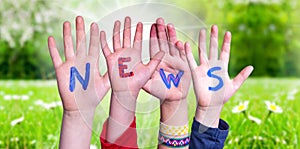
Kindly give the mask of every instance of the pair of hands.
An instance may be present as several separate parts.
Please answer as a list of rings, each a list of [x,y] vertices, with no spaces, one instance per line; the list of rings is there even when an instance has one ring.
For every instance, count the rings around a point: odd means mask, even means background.
[[[145,65],[141,61],[142,42],[142,37],[143,27],[141,22],[137,24],[133,45],[131,45],[131,22],[129,17],[125,17],[125,22],[123,34],[123,43],[121,46],[120,33],[121,23],[117,20],[114,25],[113,46],[113,52],[108,48],[104,31],[100,33],[96,23],[91,23],[91,28],[89,49],[86,48],[86,38],[83,17],[76,17],[76,50],[74,51],[72,40],[70,23],[65,21],[63,34],[64,40],[64,48],[65,62],[62,61],[58,51],[53,37],[49,37],[48,44],[50,53],[56,73],[59,91],[65,111],[89,110],[94,111],[111,86],[113,92],[128,92],[132,95],[137,97],[138,93],[141,88],[159,99],[169,101],[176,101],[187,98],[191,77],[193,78],[194,89],[198,102],[198,109],[206,115],[208,110],[212,107],[217,106],[222,108],[223,104],[233,95],[254,69],[251,66],[244,69],[232,80],[230,79],[227,71],[229,59],[231,34],[227,32],[225,35],[219,60],[218,58],[218,33],[216,25],[212,27],[209,59],[206,55],[206,43],[204,30],[201,30],[199,40],[199,48],[200,66],[197,65],[191,51],[189,43],[184,44],[177,40],[176,33],[174,26],[169,24],[165,27],[164,20],[160,18],[152,25],[150,33],[150,53],[151,59],[149,63]],[[83,77],[87,63],[90,63],[90,77],[88,85],[85,91],[78,83],[73,92],[69,91],[70,73],[70,68],[75,66]],[[208,86],[214,86],[213,78],[207,75],[208,70],[213,67],[219,65],[221,68],[220,75],[224,83],[221,91],[212,91],[208,90]],[[161,79],[160,72],[162,68],[166,74],[173,74],[176,76],[180,70],[184,73],[177,88],[172,84],[169,90]],[[101,42],[101,46],[107,63],[108,72],[101,76],[98,69],[99,55],[100,50],[99,41]],[[126,67],[123,71],[134,73],[127,77],[120,77],[119,61],[119,57],[131,59],[125,62]],[[201,116],[197,117],[197,112],[195,118],[201,122]]]

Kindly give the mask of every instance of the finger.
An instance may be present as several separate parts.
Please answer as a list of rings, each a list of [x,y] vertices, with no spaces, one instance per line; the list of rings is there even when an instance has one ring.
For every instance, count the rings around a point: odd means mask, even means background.
[[[70,22],[64,22],[63,27],[63,32],[64,48],[64,52],[66,60],[67,60],[74,56],[73,42],[72,40],[71,27]]]
[[[113,48],[115,52],[117,50],[115,49],[119,49],[121,48],[120,33],[120,26],[121,24],[119,20],[115,22],[113,32]]]
[[[55,69],[57,68],[63,63],[60,56],[56,46],[56,43],[53,37],[51,35],[48,39],[48,46],[50,55]]]
[[[104,79],[103,83],[104,81],[104,85],[107,90],[111,87],[108,73],[106,72],[103,76],[103,81]]]
[[[186,57],[190,68],[190,70],[195,70],[197,68],[197,64],[192,53],[191,48],[189,43],[186,43],[185,48]]]
[[[220,60],[224,62],[225,64],[226,69],[227,71],[230,55],[230,48],[231,38],[231,34],[230,32],[226,32],[224,36],[224,38],[223,42],[220,56]]]
[[[209,54],[210,52],[209,59],[212,60],[217,60],[218,58],[218,29],[216,25],[213,25],[211,28],[210,44],[210,49]]]
[[[152,84],[153,82],[150,78],[150,81],[149,79],[143,87],[142,87],[144,91],[145,91],[150,94],[151,90],[151,86],[153,90],[153,85]]]
[[[86,39],[84,23],[84,19],[80,16],[76,17],[76,55],[86,55]]]
[[[190,44],[187,42],[185,42],[184,47],[185,48],[181,50],[182,52],[181,51],[181,55],[182,61],[183,59],[186,63],[187,59],[186,54],[186,50],[184,49],[191,49]],[[196,63],[196,65],[197,65],[197,64]]]
[[[252,67],[254,66],[248,66],[242,70],[233,80],[233,82],[234,90],[237,91],[243,83],[249,76],[252,72],[254,68]]]
[[[175,44],[177,41],[176,31],[174,26],[172,24],[168,24],[167,27],[169,38],[169,42],[168,40],[169,45],[170,55],[175,56],[179,56],[179,51],[175,48]]]
[[[131,40],[130,42],[131,38],[131,21],[130,17],[126,17],[125,20],[124,26],[123,37],[123,48],[130,48],[131,46]]]
[[[181,59],[185,60],[186,59],[185,48],[182,42],[181,41],[177,41],[176,43],[176,47],[179,51],[179,56],[180,54]]]
[[[91,27],[90,31],[91,29],[90,36],[89,52],[90,57],[91,56],[93,56],[98,57],[99,55],[100,50],[99,49],[99,29],[97,24],[96,23],[92,23],[90,29]]]
[[[200,63],[201,64],[207,63],[207,57],[206,42],[206,33],[205,29],[201,29],[199,35],[198,46],[199,44],[198,49],[198,55]]]
[[[150,39],[149,43],[150,47],[150,57],[153,58],[155,54],[159,52],[160,51],[159,46],[157,35],[157,29],[156,25],[157,26],[156,24],[152,24],[150,32]]]
[[[169,49],[167,41],[168,41],[167,39],[166,30],[164,24],[164,20],[162,18],[158,18],[156,21],[157,27],[158,40],[159,42],[160,50],[166,53],[167,54],[169,53]]]
[[[106,38],[106,35],[104,31],[101,31],[100,36],[101,47],[104,55],[105,57],[105,58],[109,56],[111,53],[110,49],[109,49]]]
[[[110,84],[109,77],[107,72],[101,77],[101,75],[99,71],[98,72],[97,70],[95,75],[99,75],[100,77],[94,78],[98,80],[94,80],[97,81],[95,85],[95,89],[98,95],[98,99],[101,101],[110,88]]]
[[[142,42],[143,24],[139,22],[136,27],[136,30],[134,39],[133,48],[140,50],[142,49]]]
[[[153,59],[152,57],[150,61],[147,65],[147,67],[150,71],[151,76],[152,75],[156,69],[157,67],[160,63],[165,54],[165,53],[161,51],[159,52],[153,56]]]

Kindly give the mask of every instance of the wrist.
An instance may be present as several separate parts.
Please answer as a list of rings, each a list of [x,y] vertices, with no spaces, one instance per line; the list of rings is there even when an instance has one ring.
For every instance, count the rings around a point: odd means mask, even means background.
[[[124,91],[112,90],[112,95],[113,95],[119,99],[134,99],[136,100],[138,96],[139,92],[140,91]]]
[[[208,127],[214,128],[218,128],[220,116],[222,110],[223,104],[222,106],[218,106],[202,107],[198,105],[196,109],[195,119],[202,124]]]
[[[160,100],[162,101],[161,104],[161,108],[166,108],[172,111],[174,111],[179,108],[177,107],[187,102],[186,98],[183,99],[177,100],[170,100],[164,99],[166,100]]]
[[[107,132],[106,136],[108,142],[114,142],[127,130],[130,125],[134,120],[135,114],[136,105],[136,101],[138,94],[139,93],[134,93],[126,91],[121,92],[119,91],[115,91],[113,90],[111,94],[111,99],[109,116],[107,124]]]
[[[118,92],[112,91],[111,95],[110,114],[110,119],[114,119],[120,123],[126,125],[130,124],[132,121],[134,117],[136,108],[136,103],[138,94],[133,94],[130,92]]]
[[[83,111],[77,110],[73,111],[65,110],[63,112],[63,118],[68,121],[72,121],[83,122],[89,125],[90,126],[92,126],[94,115],[95,111],[94,110],[88,111]]]
[[[85,118],[80,111],[70,111],[64,110],[63,115],[60,139],[59,148],[63,149],[72,148],[88,148],[92,134],[92,125],[93,121],[88,120],[86,120],[91,118]]]
[[[173,101],[163,101],[163,103],[161,105],[161,117],[160,121],[168,125],[179,126],[180,126],[184,125],[188,123],[188,112],[187,108],[188,108],[186,99],[181,99],[183,100]]]

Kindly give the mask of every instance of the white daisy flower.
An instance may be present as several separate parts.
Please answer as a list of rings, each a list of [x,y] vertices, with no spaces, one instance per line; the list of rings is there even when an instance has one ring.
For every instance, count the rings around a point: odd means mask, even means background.
[[[33,91],[29,91],[28,94],[30,96],[31,96],[35,93]]]
[[[265,104],[266,104],[269,111],[276,113],[282,113],[283,111],[281,107],[277,106],[274,102],[266,101],[265,100]]]
[[[265,139],[261,136],[253,136],[253,139],[256,140],[262,140]]]
[[[97,149],[97,146],[92,144],[90,145],[90,149]]]
[[[287,144],[287,143],[283,138],[282,140],[282,144]]]
[[[33,140],[31,141],[30,142],[31,145],[36,143],[36,140]]]
[[[233,113],[239,113],[244,111],[247,110],[249,102],[250,101],[245,101],[239,104],[239,105],[234,107],[232,110]]]
[[[47,104],[46,102],[43,106],[45,107],[43,108],[49,109],[53,109],[62,105],[63,104],[59,101],[55,102],[49,103]]]
[[[295,93],[296,95],[298,91],[299,90],[295,89],[291,91],[290,91],[287,96],[287,99],[290,100],[294,100],[295,98]]]
[[[14,126],[20,123],[24,120],[24,116],[21,117],[16,119],[12,121],[11,122],[11,126]]]
[[[12,98],[12,96],[10,95],[5,95],[4,98],[4,100],[11,100]]]
[[[44,102],[43,101],[39,99],[40,100],[36,100],[35,103],[35,105],[42,105],[40,106],[44,105]]]
[[[288,100],[294,100],[295,98],[295,96],[291,94],[290,93],[287,97]]]
[[[239,142],[239,138],[237,136],[234,140],[234,142]]]
[[[47,136],[47,140],[56,140],[56,136],[52,135],[54,134],[50,134]]]
[[[29,96],[27,95],[21,95],[21,100],[28,100],[29,98]]]
[[[12,99],[17,100],[21,99],[21,96],[17,95],[13,95],[12,98]]]
[[[294,95],[298,93],[298,89],[295,89],[291,91],[290,90],[289,94],[293,94]]]
[[[254,117],[249,114],[248,117],[248,119],[258,124],[258,125],[261,124],[262,121],[258,118]]]
[[[278,138],[277,136],[275,141],[278,143],[280,142],[279,136]]]
[[[13,142],[18,142],[19,140],[19,138],[17,137],[13,137],[15,138],[10,138],[10,141]]]

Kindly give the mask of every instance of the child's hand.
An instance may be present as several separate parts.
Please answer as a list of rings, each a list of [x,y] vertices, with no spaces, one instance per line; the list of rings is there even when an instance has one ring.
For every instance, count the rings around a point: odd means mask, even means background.
[[[64,63],[62,60],[57,49],[55,41],[53,37],[49,37],[48,42],[49,49],[50,53],[56,73],[56,76],[60,95],[63,103],[63,107],[65,111],[76,111],[83,110],[90,111],[94,112],[101,99],[104,97],[110,87],[108,77],[107,75],[101,76],[98,69],[99,49],[99,31],[98,27],[96,23],[91,23],[91,32],[89,50],[86,49],[86,38],[84,26],[84,19],[80,16],[76,18],[76,54],[74,54],[74,47],[72,42],[71,27],[69,22],[65,22],[63,26],[64,48],[64,53],[66,61]],[[79,81],[80,76],[82,80]]]
[[[97,106],[107,92],[110,86],[107,74],[102,77],[99,72],[98,67],[99,51],[99,30],[97,24],[92,23],[91,28],[91,32],[89,49],[87,52],[86,45],[84,22],[83,18],[79,16],[76,19],[76,55],[74,52],[74,47],[72,42],[71,27],[69,22],[65,22],[63,27],[64,47],[64,53],[66,61],[64,63],[62,60],[57,49],[55,41],[53,37],[49,37],[48,42],[49,49],[53,64],[55,69],[59,92],[63,103],[64,112],[62,122],[59,148],[63,149],[68,148],[78,149],[89,148],[90,144],[94,114]]]
[[[107,44],[105,32],[102,31],[100,36],[102,49],[106,59],[108,68],[109,77],[111,82],[112,90],[115,93],[122,93],[126,92],[130,93],[130,96],[136,97],[140,90],[146,83],[149,79],[160,62],[164,54],[162,51],[153,56],[150,62],[146,65],[143,64],[141,59],[142,45],[142,37],[143,27],[142,23],[138,23],[136,27],[135,37],[134,38],[133,45],[131,45],[131,22],[130,17],[126,17],[125,20],[123,36],[123,43],[121,46],[120,35],[120,25],[121,25],[120,21],[116,21],[114,26],[113,45],[114,52],[112,53],[109,48]]]
[[[162,51],[166,53],[162,61],[156,69],[154,73],[151,78],[144,87],[147,92],[162,100],[171,101],[178,101],[186,98],[190,86],[190,82],[191,78],[190,71],[188,67],[188,63],[186,59],[184,48],[181,42],[177,41],[176,32],[175,28],[172,24],[168,24],[166,29],[163,18],[158,18],[155,24],[152,25],[150,33],[150,54],[152,58],[157,52]],[[173,76],[173,78],[170,77]]]
[[[198,102],[196,115],[195,116],[196,120],[207,126],[214,127],[218,127],[219,120],[221,111],[223,106],[234,93],[239,89],[242,84],[248,77],[251,73],[254,67],[250,66],[244,68],[232,81],[228,74],[228,67],[230,51],[231,34],[228,32],[225,33],[224,39],[221,51],[220,58],[218,58],[218,30],[217,26],[212,26],[211,30],[210,45],[209,58],[207,58],[206,49],[205,30],[200,30],[199,44],[199,48],[200,66],[197,65],[194,58],[189,44],[185,44],[186,48],[187,57],[191,71],[193,80],[194,89]]]
[[[142,23],[137,23],[136,30],[133,45],[131,45],[131,22],[130,17],[126,17],[125,19],[123,35],[123,43],[121,46],[120,33],[120,21],[116,21],[114,26],[113,35],[113,46],[114,52],[111,52],[107,44],[105,32],[101,31],[100,37],[102,50],[105,56],[107,64],[110,81],[112,87],[112,91],[110,109],[109,117],[107,125],[107,132],[105,138],[109,143],[115,143],[121,146],[124,145],[122,142],[115,142],[128,128],[130,132],[136,133],[134,129],[128,127],[134,120],[136,105],[136,100],[140,89],[144,86],[151,76],[163,57],[165,53],[160,52],[153,56],[149,63],[146,65],[143,64],[141,59],[142,45],[142,39],[143,27]]]

